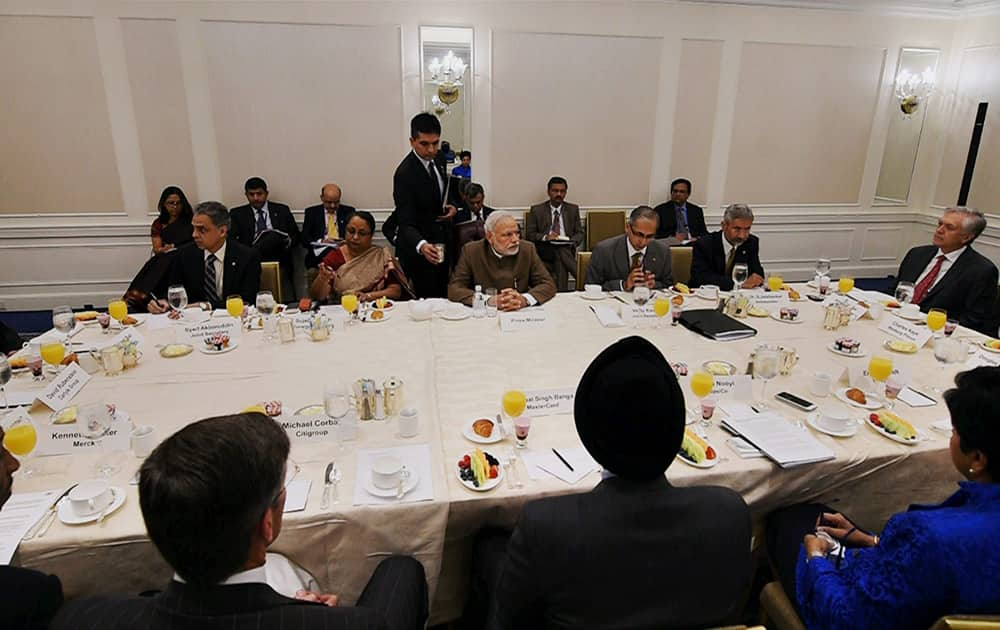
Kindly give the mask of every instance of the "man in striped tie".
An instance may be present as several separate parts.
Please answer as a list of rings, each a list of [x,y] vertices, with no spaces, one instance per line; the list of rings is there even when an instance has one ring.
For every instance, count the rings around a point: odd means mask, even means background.
[[[961,325],[992,336],[997,336],[998,316],[996,309],[998,290],[998,269],[992,262],[972,248],[972,243],[986,228],[987,223],[982,211],[964,207],[949,207],[942,215],[933,236],[933,244],[914,247],[906,255],[900,265],[897,282],[911,282],[914,286],[912,302],[920,306],[921,311],[926,312],[933,308],[945,309],[949,319],[956,320]]]
[[[199,305],[206,310],[224,308],[227,295],[237,295],[242,297],[245,303],[252,304],[259,289],[261,270],[259,253],[254,249],[228,239],[230,217],[227,208],[219,202],[211,201],[200,204],[194,211],[193,226],[193,238],[197,247],[182,248],[175,257],[170,276],[172,285],[179,284],[185,287],[191,305]],[[170,307],[163,299],[149,302],[149,313],[165,313]]]

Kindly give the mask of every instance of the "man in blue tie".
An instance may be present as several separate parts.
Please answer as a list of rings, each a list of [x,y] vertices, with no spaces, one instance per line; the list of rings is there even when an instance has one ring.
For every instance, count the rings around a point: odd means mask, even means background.
[[[295,296],[294,288],[293,249],[300,244],[301,239],[299,227],[288,206],[268,199],[269,194],[266,182],[261,177],[251,177],[245,183],[245,195],[249,203],[232,209],[231,213],[232,225],[231,235],[235,241],[258,250],[261,260],[267,262],[279,261],[286,281],[286,295]]]
[[[656,236],[658,239],[667,238],[673,238],[682,243],[697,239],[708,234],[708,230],[705,222],[703,209],[688,201],[691,191],[691,181],[681,177],[671,182],[670,191],[671,198],[666,202],[658,205],[654,209],[660,217],[660,221]]]

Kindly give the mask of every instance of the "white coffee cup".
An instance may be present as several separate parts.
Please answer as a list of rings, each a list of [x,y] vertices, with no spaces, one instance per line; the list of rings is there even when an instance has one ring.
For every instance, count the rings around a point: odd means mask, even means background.
[[[382,455],[377,457],[373,460],[371,469],[372,477],[372,481],[375,487],[382,489],[393,489],[397,487],[402,474],[403,464],[399,458],[391,455]]]
[[[152,426],[146,425],[138,425],[132,430],[130,435],[131,447],[136,457],[145,458],[149,456],[157,445],[156,434],[155,430]]]
[[[882,316],[885,310],[885,305],[880,302],[875,302],[869,305],[869,313],[874,320],[879,320]]]
[[[103,480],[95,479],[81,482],[69,492],[68,499],[73,512],[79,516],[91,516],[105,509],[112,503],[114,496],[108,483]]]
[[[696,289],[696,294],[700,297],[711,299],[717,299],[719,295],[719,287],[716,285],[702,285]]]
[[[827,409],[821,410],[817,421],[820,426],[828,430],[836,432],[844,432],[850,427],[851,419],[847,411],[839,408]]]
[[[402,438],[414,437],[419,434],[419,419],[417,410],[412,407],[408,407],[401,410],[398,417],[399,427],[399,436]]]
[[[597,296],[602,294],[603,290],[602,286],[598,284],[585,284],[584,288],[585,292],[589,296]]]
[[[911,318],[915,318],[919,314],[920,310],[919,305],[911,303],[907,303],[902,305],[900,310],[901,314],[907,317]]]
[[[824,397],[829,394],[832,384],[832,378],[828,373],[822,372],[816,372],[810,382],[810,392],[814,395],[820,397]]]

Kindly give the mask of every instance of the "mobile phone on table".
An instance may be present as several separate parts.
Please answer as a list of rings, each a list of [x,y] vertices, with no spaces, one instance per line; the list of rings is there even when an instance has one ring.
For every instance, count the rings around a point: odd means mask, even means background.
[[[817,409],[817,404],[790,393],[784,391],[775,395],[776,399],[804,411],[813,411]]]

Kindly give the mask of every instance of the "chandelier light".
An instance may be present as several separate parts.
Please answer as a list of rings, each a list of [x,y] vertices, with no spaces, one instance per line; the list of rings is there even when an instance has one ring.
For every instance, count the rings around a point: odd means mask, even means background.
[[[450,105],[458,101],[463,83],[464,74],[468,66],[462,59],[449,50],[446,56],[441,60],[435,57],[427,66],[430,73],[430,80],[438,86],[437,94],[432,101],[435,111],[443,108],[443,113],[448,113]]]
[[[900,109],[905,118],[909,118],[918,111],[921,105],[930,97],[934,90],[935,73],[929,66],[921,73],[912,73],[907,70],[901,70],[896,77],[895,88],[895,95],[899,101]]]

